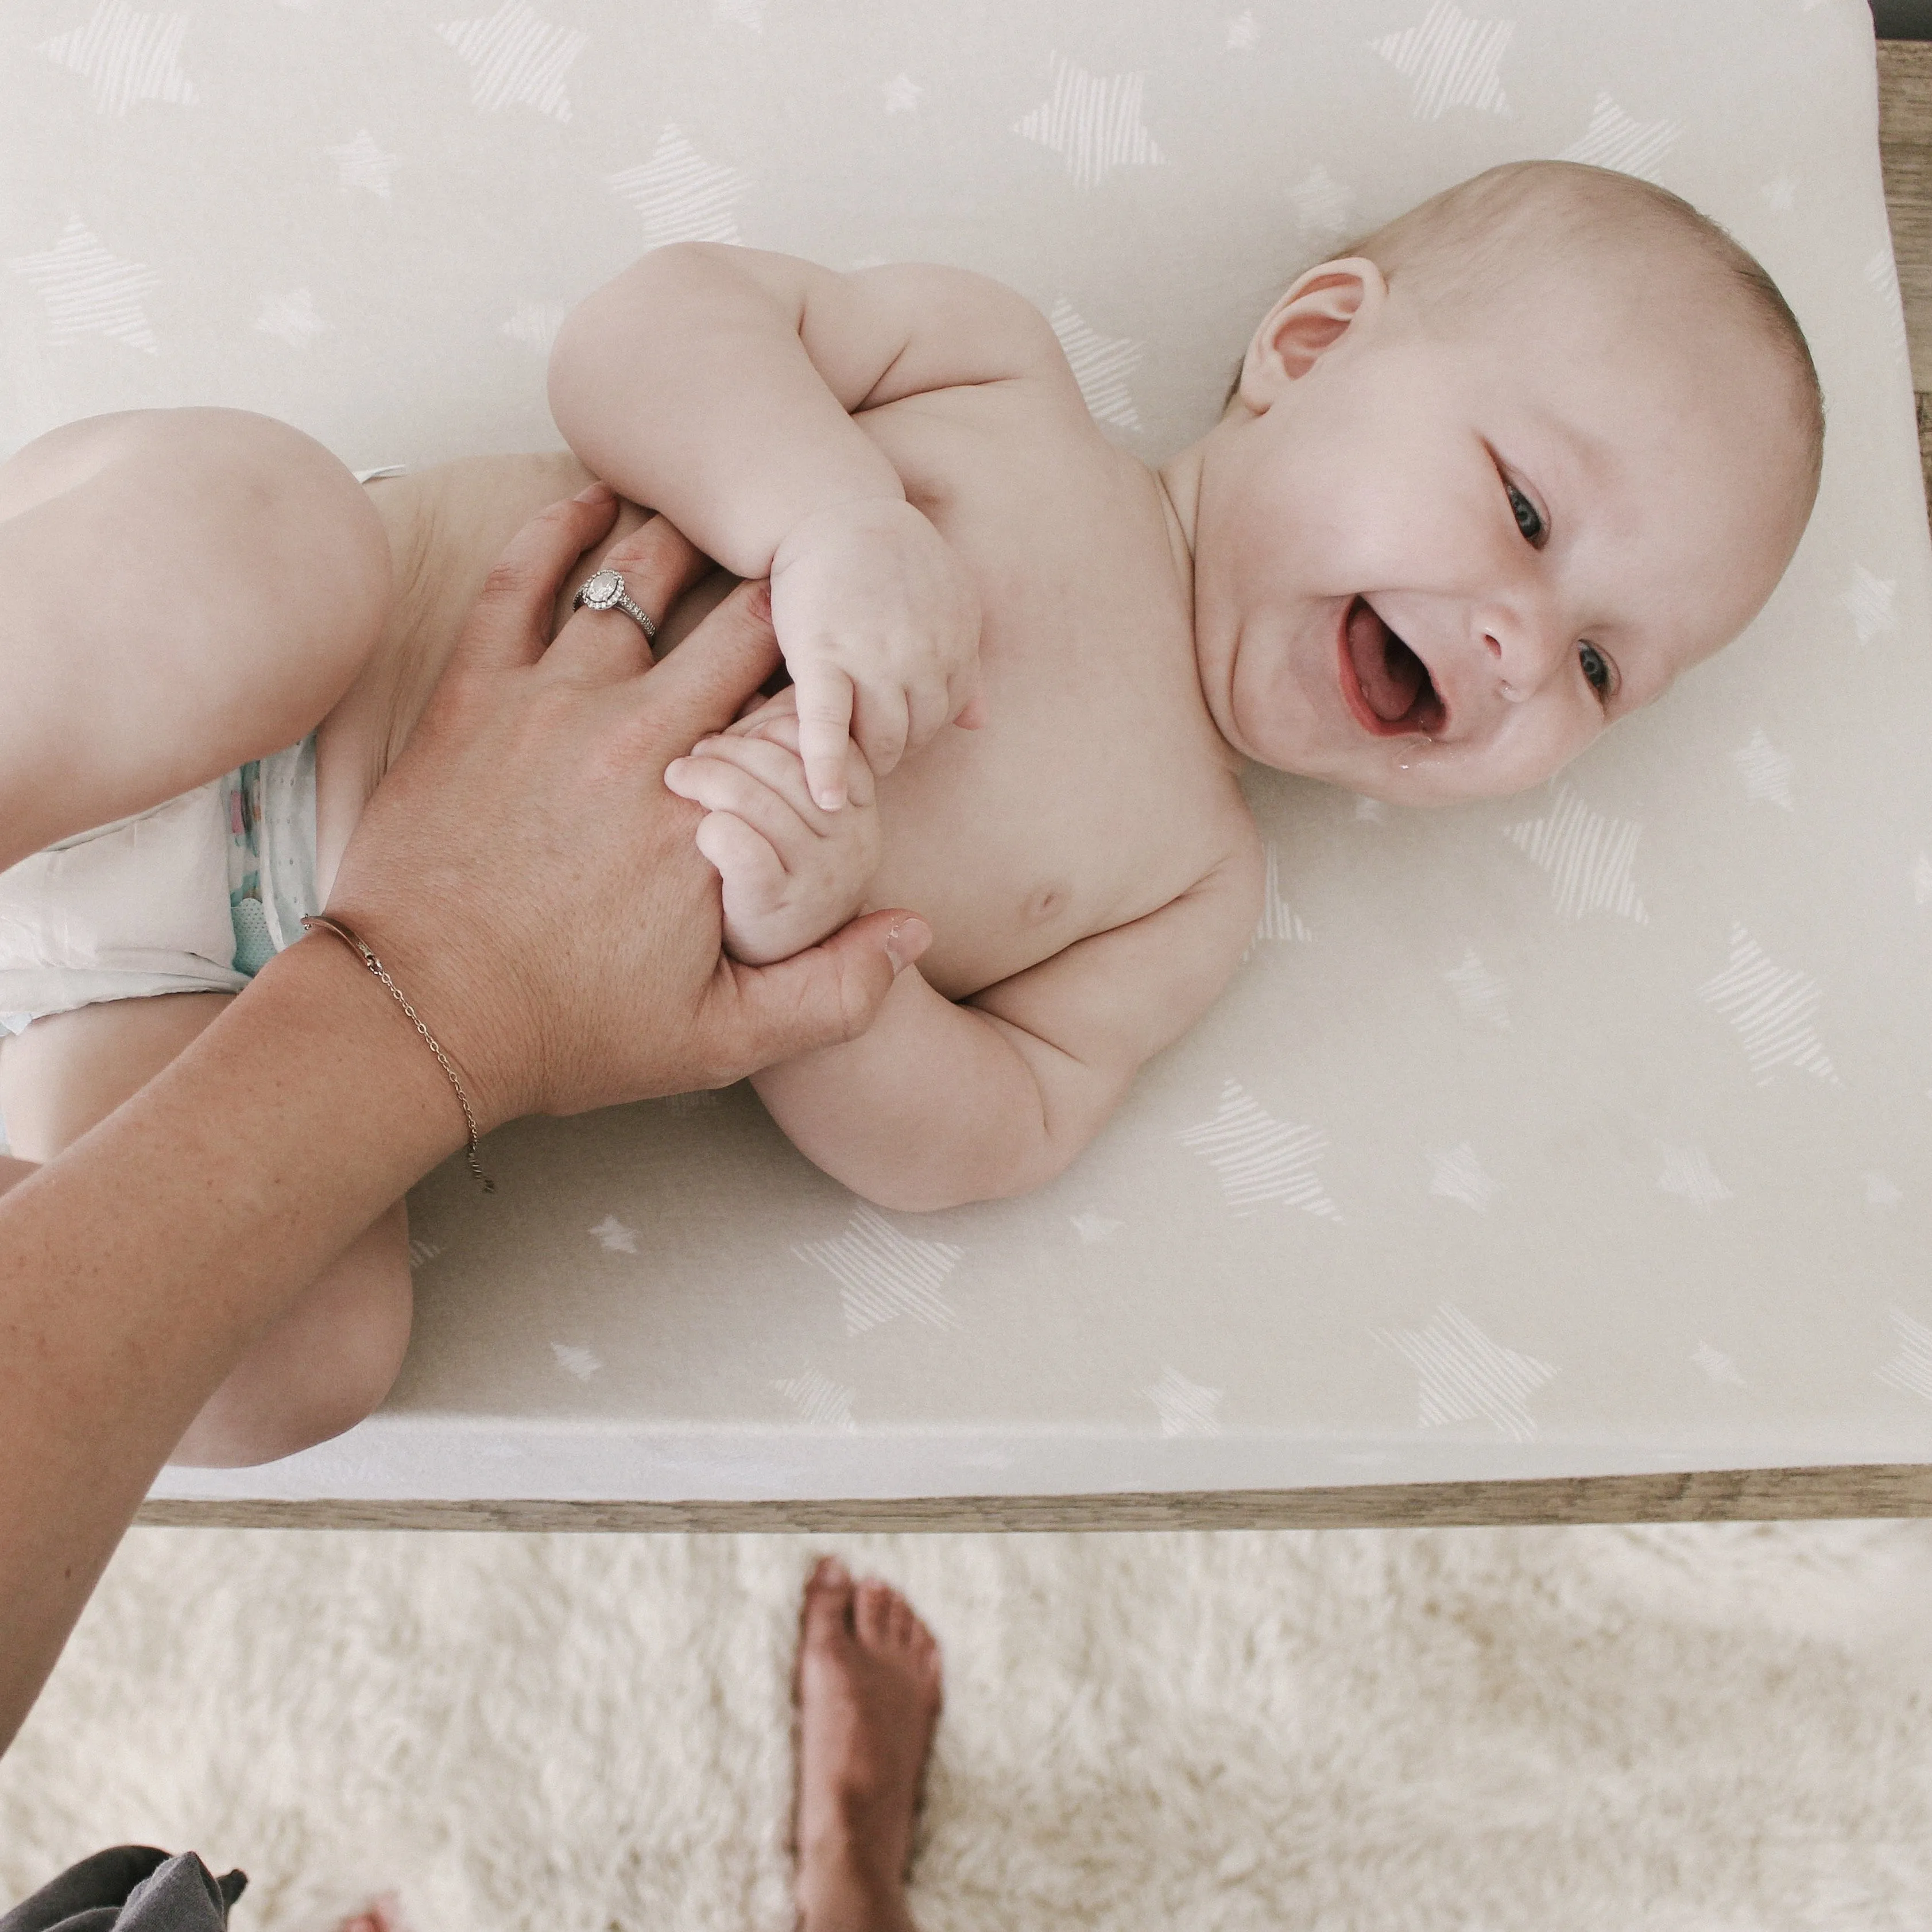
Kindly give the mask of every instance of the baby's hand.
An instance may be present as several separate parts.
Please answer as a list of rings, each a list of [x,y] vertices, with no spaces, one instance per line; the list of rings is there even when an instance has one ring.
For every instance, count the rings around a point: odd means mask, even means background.
[[[800,728],[789,688],[718,736],[700,741],[689,756],[671,762],[664,776],[668,789],[706,808],[695,837],[698,848],[722,876],[725,950],[742,964],[764,964],[811,947],[856,914],[880,860],[880,839],[872,773],[850,742],[842,739],[840,776],[848,800],[847,808],[830,813],[813,803],[799,748]]]
[[[828,811],[842,802],[848,732],[877,777],[892,771],[905,752],[923,746],[950,720],[976,726],[980,611],[976,595],[954,551],[920,512],[902,500],[880,498],[818,512],[796,525],[777,548],[770,573],[772,622],[797,695],[799,744],[812,796]]]

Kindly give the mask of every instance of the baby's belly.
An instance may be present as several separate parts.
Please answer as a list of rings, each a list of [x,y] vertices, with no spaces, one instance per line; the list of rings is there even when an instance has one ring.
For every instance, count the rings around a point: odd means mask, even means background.
[[[961,892],[943,880],[906,868],[911,875],[876,878],[865,908],[900,908],[919,913],[934,931],[933,944],[920,962],[921,974],[946,998],[960,1000],[1042,962],[1114,921],[1100,922],[1076,910],[1082,899],[1071,878],[1060,878],[1030,886],[1016,902],[1007,893],[987,898]]]
[[[916,911],[932,927],[934,940],[920,964],[922,976],[949,999],[961,1000],[1051,958],[1079,940],[1144,916],[1186,890],[1208,869],[1200,849],[1203,822],[1178,799],[1168,812],[1148,813],[1147,798],[1109,797],[1102,775],[1090,770],[1078,775],[1084,798],[1072,806],[1054,784],[1030,796],[1030,788],[1012,783],[968,782],[953,787],[902,783],[896,772],[880,789],[885,851],[864,903],[867,910],[894,907]],[[1096,817],[1112,820],[1106,836],[1094,836]]]

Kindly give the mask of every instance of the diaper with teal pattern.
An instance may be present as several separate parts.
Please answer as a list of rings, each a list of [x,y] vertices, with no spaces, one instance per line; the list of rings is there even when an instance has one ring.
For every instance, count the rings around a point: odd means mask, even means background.
[[[320,910],[316,894],[315,732],[298,743],[237,768],[222,780],[222,802],[227,826],[229,900],[236,943],[232,970],[250,977],[276,952],[304,936],[301,918]]]

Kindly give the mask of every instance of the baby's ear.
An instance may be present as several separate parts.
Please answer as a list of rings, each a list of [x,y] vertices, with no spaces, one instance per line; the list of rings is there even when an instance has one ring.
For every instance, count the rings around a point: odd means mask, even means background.
[[[1387,284],[1378,265],[1366,257],[1347,257],[1319,264],[1300,275],[1265,315],[1250,343],[1238,390],[1242,400],[1258,413],[1264,412],[1286,386],[1306,374],[1352,328],[1370,322],[1378,314],[1387,298]]]

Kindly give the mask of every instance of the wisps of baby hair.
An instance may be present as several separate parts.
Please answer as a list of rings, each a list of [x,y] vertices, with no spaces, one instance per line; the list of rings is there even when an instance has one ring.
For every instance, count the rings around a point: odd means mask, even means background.
[[[1824,397],[1807,340],[1784,295],[1764,267],[1716,223],[1670,190],[1618,171],[1571,161],[1529,160],[1504,164],[1444,190],[1324,259],[1364,256],[1381,268],[1391,292],[1426,313],[1450,314],[1493,298],[1519,276],[1633,249],[1676,250],[1688,266],[1718,272],[1720,285],[1736,294],[1742,318],[1778,350],[1791,377],[1792,400],[1808,460],[1808,499],[1814,495],[1822,461]],[[1240,384],[1238,367],[1222,405],[1232,404]]]

